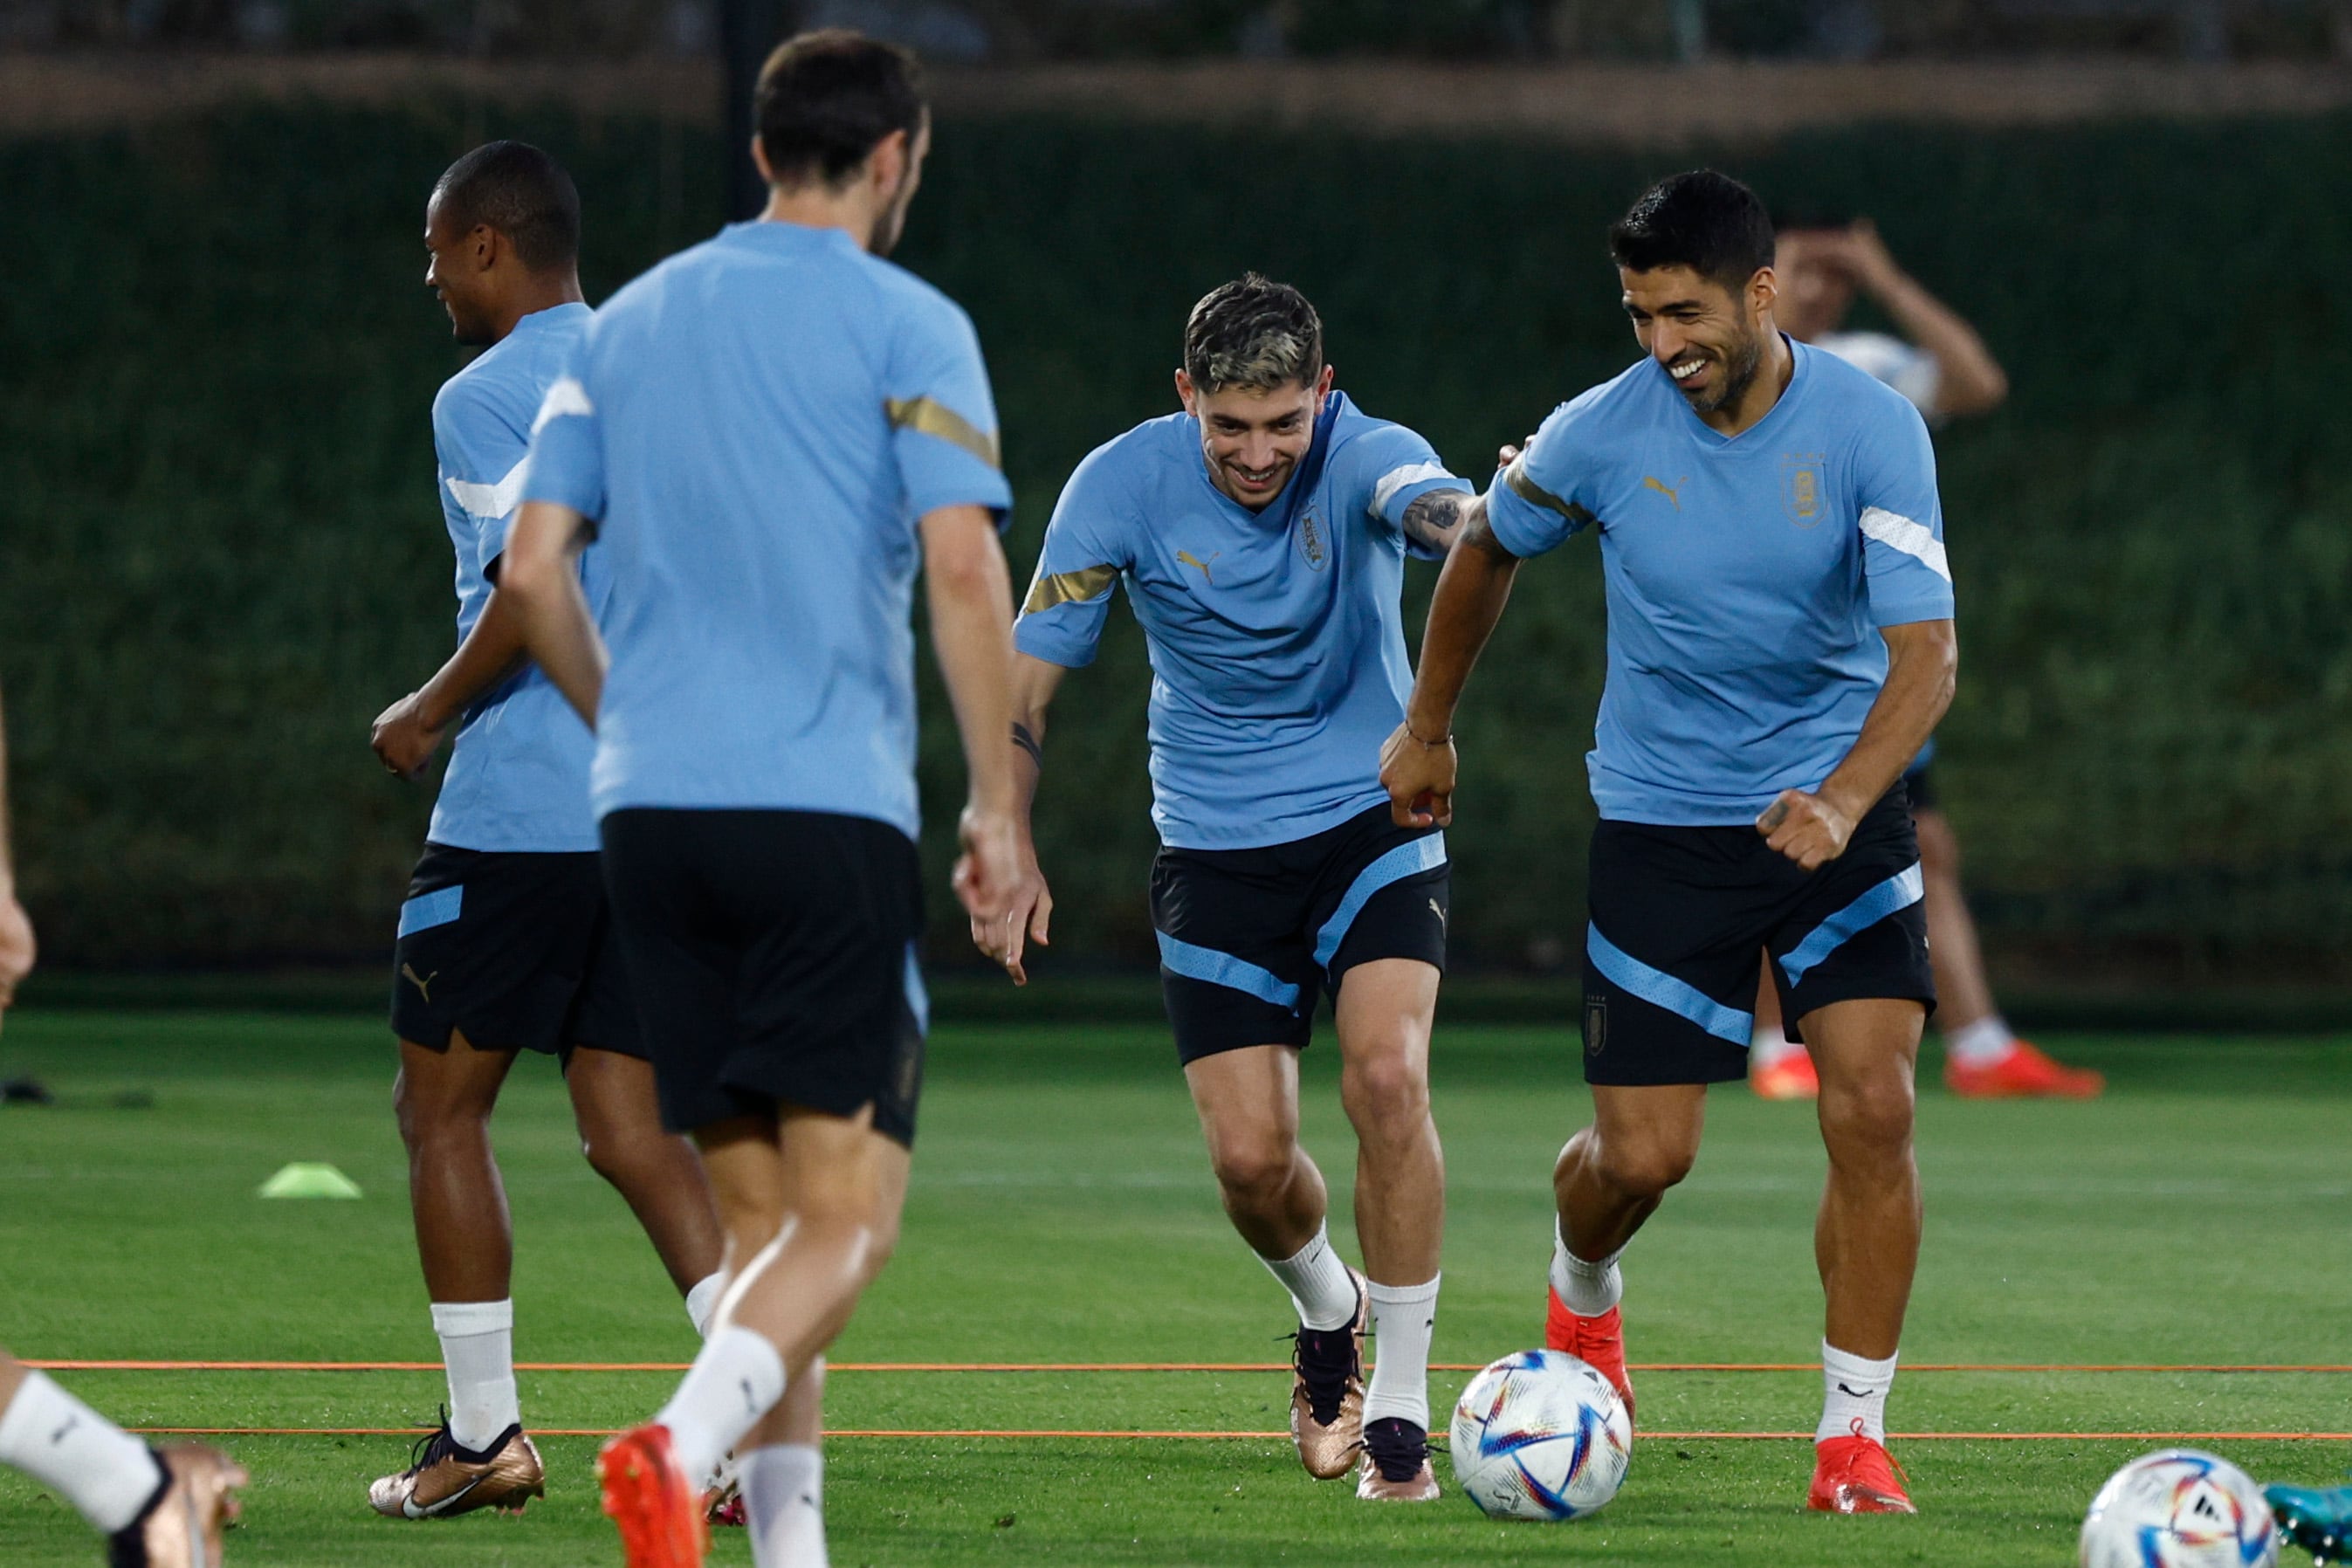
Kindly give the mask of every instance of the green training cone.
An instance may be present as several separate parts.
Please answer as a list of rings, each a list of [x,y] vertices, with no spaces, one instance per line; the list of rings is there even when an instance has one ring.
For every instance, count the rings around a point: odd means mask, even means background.
[[[359,1186],[334,1166],[326,1163],[295,1163],[285,1165],[258,1188],[258,1195],[265,1198],[308,1198],[356,1199],[362,1196]]]

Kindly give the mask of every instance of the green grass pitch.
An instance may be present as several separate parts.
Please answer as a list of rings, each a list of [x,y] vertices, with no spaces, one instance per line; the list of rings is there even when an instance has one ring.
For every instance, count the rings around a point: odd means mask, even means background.
[[[47,1078],[60,1104],[0,1110],[0,1340],[28,1358],[431,1362],[436,1358],[407,1229],[403,1159],[387,1106],[392,1049],[379,1024],[340,1016],[34,1012],[8,1021],[0,1070]],[[2292,1363],[2347,1361],[2341,1042],[2074,1037],[2053,1044],[2112,1075],[2110,1095],[2094,1104],[1969,1104],[1924,1091],[1920,1139],[1930,1219],[1905,1354],[1918,1363]],[[1922,1516],[1842,1521],[1804,1515],[1805,1443],[1643,1436],[1619,1501],[1595,1519],[1559,1528],[1488,1523],[1455,1493],[1430,1509],[1368,1508],[1344,1484],[1310,1481],[1282,1441],[837,1437],[829,1451],[828,1510],[836,1563],[1447,1563],[2065,1564],[2091,1491],[2144,1441],[1900,1441]],[[1285,1352],[1283,1301],[1220,1215],[1171,1047],[1156,1027],[945,1028],[937,1038],[903,1248],[835,1354],[838,1362],[1273,1362]],[[1718,1092],[1702,1163],[1629,1258],[1628,1341],[1636,1362],[1804,1363],[1815,1356],[1820,1312],[1809,1236],[1823,1159],[1806,1109]],[[1565,1031],[1441,1027],[1434,1076],[1453,1191],[1436,1359],[1477,1363],[1538,1339],[1551,1157],[1585,1104]],[[518,1356],[526,1361],[682,1361],[694,1350],[687,1321],[623,1207],[577,1158],[552,1064],[526,1060],[510,1087],[499,1133],[518,1234]],[[404,1439],[301,1436],[228,1439],[257,1473],[232,1564],[548,1566],[618,1562],[588,1473],[593,1438],[547,1439],[551,1495],[522,1518],[394,1524],[367,1512],[366,1481],[405,1460]],[[1912,1372],[1896,1384],[1891,1425],[1912,1433],[2352,1430],[2352,1376],[2326,1373]],[[1287,1380],[1276,1373],[841,1373],[832,1377],[828,1418],[836,1428],[1273,1431],[1282,1427]],[[435,1373],[81,1373],[62,1379],[127,1424],[188,1426],[403,1427],[433,1416]],[[1639,1381],[1648,1433],[1809,1429],[1819,1398],[1814,1373],[1651,1373]],[[611,1428],[652,1410],[672,1379],[646,1373],[525,1373],[525,1419],[540,1428]],[[19,1476],[0,1471],[0,1561],[17,1568],[99,1561],[78,1520]],[[1350,1153],[1328,1039],[1308,1054],[1307,1140],[1331,1178],[1342,1245]],[[2263,1478],[2326,1481],[2348,1458],[2339,1443],[2214,1443]],[[333,1161],[365,1189],[360,1202],[264,1202],[254,1189],[289,1160]],[[749,1562],[739,1531],[718,1541],[715,1563]],[[1465,1375],[1438,1376],[1439,1420]]]

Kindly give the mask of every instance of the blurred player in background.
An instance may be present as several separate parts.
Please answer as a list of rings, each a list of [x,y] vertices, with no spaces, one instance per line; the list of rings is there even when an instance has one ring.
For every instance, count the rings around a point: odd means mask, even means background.
[[[1444,558],[1470,491],[1412,430],[1365,416],[1334,388],[1317,312],[1297,289],[1252,275],[1210,292],[1191,312],[1175,383],[1183,411],[1150,421],[1091,453],[1064,488],[1016,629],[1015,729],[1026,802],[1039,783],[1046,710],[1066,670],[1092,662],[1115,584],[1123,580],[1150,646],[1150,744],[1160,850],[1150,882],[1165,1001],[1225,1206],[1238,1231],[1292,1296],[1298,1318],[1292,1427],[1303,1462],[1319,1479],[1360,1469],[1360,1498],[1420,1501],[1438,1495],[1428,1457],[1427,1359],[1438,1292],[1444,1166],[1428,1100],[1427,1056],[1446,936],[1449,873],[1442,833],[1393,826],[1373,765],[1379,741],[1398,721],[1410,676],[1399,610],[1404,557]],[[1324,988],[1334,994],[1344,1106],[1359,1137],[1356,1218],[1369,1283],[1341,1261],[1327,1237],[1325,1179],[1298,1142],[1298,1056]],[[1046,941],[1051,899],[1027,833],[1009,952],[1016,980],[1024,934]],[[1380,1354],[1367,1391],[1360,1364],[1368,1310]]]
[[[108,1543],[110,1568],[217,1568],[223,1528],[239,1513],[235,1489],[249,1483],[246,1471],[215,1448],[184,1443],[156,1450],[119,1428],[40,1372],[27,1367],[0,1348],[0,1460],[62,1496]],[[7,811],[5,721],[0,721],[0,1016],[15,1002],[15,992],[35,965],[36,945],[32,924],[16,892]]]
[[[1871,223],[1802,218],[1781,225],[1774,267],[1780,284],[1775,320],[1789,336],[1842,358],[1904,395],[1931,424],[1988,413],[2007,396],[2007,376],[1971,326],[1901,269]],[[1998,1009],[1987,978],[1975,925],[1962,893],[1958,842],[1931,788],[1932,740],[1905,775],[1922,855],[1926,912],[1938,999],[1937,1026],[1946,1044],[1946,1082],[1954,1092],[1969,1097],[2096,1096],[2105,1085],[2099,1073],[2064,1068],[2012,1033]],[[1759,988],[1750,1082],[1769,1099],[1810,1099],[1819,1092],[1818,1074],[1802,1044],[1788,1037],[1769,973]],[[1878,306],[1903,335],[1841,330],[1857,293]]]
[[[614,913],[657,1068],[665,1120],[700,1142],[726,1228],[730,1282],[702,1355],[656,1417],[605,1445],[598,1468],[632,1568],[676,1568],[702,1560],[698,1484],[720,1456],[738,1447],[756,1563],[805,1568],[825,1562],[819,1443],[824,1352],[893,1249],[907,1185],[925,1046],[911,591],[923,573],[934,643],[971,771],[956,885],[971,917],[1000,928],[1016,860],[1009,695],[1011,588],[997,533],[1009,507],[989,381],[971,321],[946,295],[887,262],[918,186],[930,131],[918,66],[904,51],[840,31],[788,41],[760,73],[755,153],[772,191],[765,215],[669,258],[608,301],[542,405],[507,581],[522,605],[530,651],[598,735],[593,789]],[[602,640],[575,563],[593,532],[615,584]]]
[[[1612,229],[1611,248],[1644,360],[1553,412],[1475,506],[1437,586],[1407,717],[1384,747],[1382,774],[1400,823],[1448,820],[1456,767],[1451,724],[1465,680],[1500,616],[1520,561],[1597,527],[1608,592],[1608,669],[1589,771],[1600,817],[1591,849],[1583,1058],[1596,1119],[1563,1148],[1553,1175],[1559,1213],[1545,1342],[1596,1365],[1632,1400],[1622,1335],[1620,1254],[1697,1157],[1708,1084],[1745,1078],[1759,949],[1821,1066],[1820,1126],[1830,1161],[1815,1244],[1826,1297],[1824,1401],[1809,1507],[1841,1513],[1915,1511],[1885,1446],[1884,1412],[1919,1247],[1921,1205],[1912,1141],[1915,1057],[1932,997],[1916,841],[1900,778],[1951,700],[1958,654],[1931,443],[1916,409],[1843,361],[1786,340],[1776,327],[1772,226],[1751,191],[1705,170],[1662,181]]]
[[[488,1125],[502,1084],[522,1049],[559,1056],[587,1158],[637,1214],[701,1332],[719,1300],[721,1239],[707,1182],[691,1144],[662,1130],[650,1064],[606,908],[588,790],[593,738],[547,679],[527,663],[518,620],[498,583],[538,406],[592,317],[576,279],[580,203],[570,177],[539,148],[499,141],[465,154],[437,182],[426,208],[427,275],[460,342],[483,350],[441,389],[432,410],[443,513],[456,553],[459,647],[430,680],[377,719],[372,744],[392,773],[415,777],[454,725],[455,746],[398,926],[392,1019],[402,1054],[394,1103],[410,1161],[414,1224],[450,1390],[446,1418],[406,1469],[375,1481],[369,1500],[384,1516],[424,1520],[491,1507],[516,1510],[544,1489],[541,1460],[522,1427],[513,1363],[512,1231]],[[600,609],[611,591],[601,557],[583,562],[584,591]]]

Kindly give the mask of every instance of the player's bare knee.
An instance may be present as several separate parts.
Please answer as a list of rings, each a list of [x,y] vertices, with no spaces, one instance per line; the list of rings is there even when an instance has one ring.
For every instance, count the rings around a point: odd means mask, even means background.
[[[1401,1049],[1349,1063],[1342,1073],[1342,1105],[1360,1140],[1391,1142],[1416,1135],[1429,1117],[1429,1098],[1425,1073]]]
[[[1626,1195],[1647,1198],[1661,1194],[1687,1177],[1696,1162],[1696,1147],[1677,1139],[1633,1137],[1597,1141],[1591,1155],[1591,1166],[1605,1184]]]
[[[1857,1085],[1824,1086],[1818,1111],[1824,1141],[1833,1159],[1875,1163],[1908,1158],[1916,1121],[1914,1098],[1908,1081],[1892,1076]]]
[[[1246,1133],[1226,1133],[1213,1140],[1210,1163],[1229,1207],[1249,1212],[1275,1204],[1289,1183],[1297,1156],[1293,1141],[1271,1131],[1254,1130]]]

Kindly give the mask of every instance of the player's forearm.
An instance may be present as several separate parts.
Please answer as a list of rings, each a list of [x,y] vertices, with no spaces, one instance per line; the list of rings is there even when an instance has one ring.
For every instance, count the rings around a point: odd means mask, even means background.
[[[1519,561],[1502,547],[1486,523],[1483,499],[1475,505],[1445,562],[1433,595],[1414,684],[1407,709],[1407,724],[1414,736],[1427,742],[1451,734],[1454,712],[1470,674],[1503,614]]]
[[[1047,731],[1049,706],[1064,670],[1015,650],[1011,684],[1011,732],[1016,816],[1025,832],[1031,821],[1035,795],[1042,781],[1044,744]]]
[[[1855,821],[1891,788],[1928,741],[1948,708],[1956,689],[1957,643],[1952,621],[1945,620],[1886,628],[1890,662],[1886,679],[1853,748],[1816,794]]]
[[[480,616],[455,652],[419,691],[421,721],[432,730],[445,730],[480,697],[510,678],[528,658],[521,624],[506,593],[494,590]]]
[[[1964,416],[1990,411],[2005,398],[2008,387],[2005,374],[1972,325],[1906,274],[1895,269],[1877,282],[1873,294],[1904,336],[1936,358],[1937,372],[1937,414]]]
[[[992,522],[982,508],[956,506],[929,514],[922,520],[926,548],[925,574],[932,641],[964,748],[971,806],[982,811],[1015,815],[1022,792],[1017,786],[1014,750],[1009,742],[1013,715],[1010,576]]]
[[[605,648],[596,630],[579,575],[578,558],[586,542],[584,520],[567,508],[542,502],[527,502],[510,532],[503,561],[499,595],[509,601],[525,650],[592,730],[595,724],[606,664]]]

